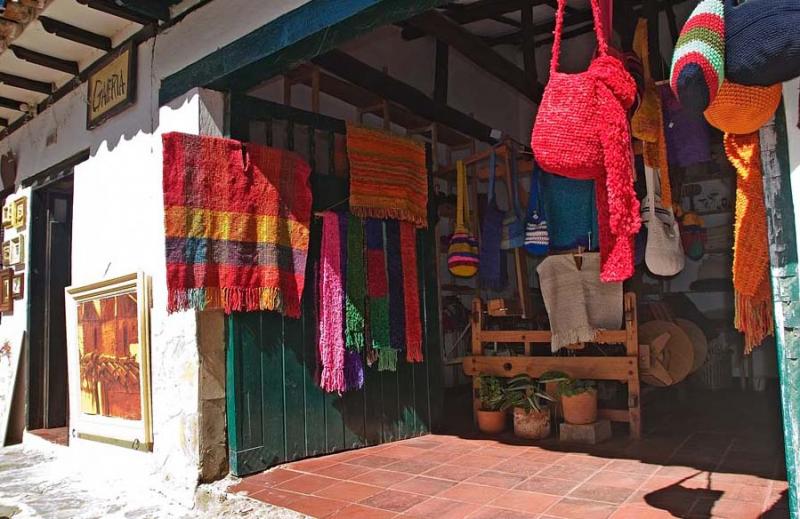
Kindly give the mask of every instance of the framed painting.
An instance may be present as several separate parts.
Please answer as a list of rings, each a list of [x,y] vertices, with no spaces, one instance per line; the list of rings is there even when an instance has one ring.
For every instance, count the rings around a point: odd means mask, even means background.
[[[25,242],[24,235],[18,235],[10,240],[9,266],[14,266],[23,265],[25,262]]]
[[[13,281],[14,273],[13,269],[4,269],[0,271],[0,312],[7,313],[13,312],[14,305],[13,290]]]
[[[26,227],[27,219],[27,197],[21,197],[14,200],[13,205],[13,227],[18,230],[22,230]]]
[[[18,300],[24,298],[24,273],[21,272],[14,275],[12,281],[12,296],[14,300]]]
[[[11,264],[11,241],[7,241],[2,243],[2,267],[9,267]]]
[[[4,228],[8,228],[13,227],[14,223],[14,209],[13,202],[6,202],[2,208],[2,224]]]
[[[151,451],[153,443],[151,405],[149,321],[150,297],[149,278],[140,272],[83,286],[65,288],[66,298],[71,434],[82,439],[108,443],[136,450]]]

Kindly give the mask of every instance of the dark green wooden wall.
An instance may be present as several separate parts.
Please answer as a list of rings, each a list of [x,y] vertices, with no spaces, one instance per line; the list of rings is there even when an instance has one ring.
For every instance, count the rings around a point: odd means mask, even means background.
[[[227,325],[228,417],[231,471],[238,475],[253,473],[283,462],[416,436],[430,431],[442,413],[441,358],[436,287],[436,249],[431,231],[418,231],[418,256],[425,342],[424,347],[425,362],[420,364],[398,363],[398,372],[378,372],[376,368],[366,368],[364,389],[340,395],[323,393],[317,385],[317,300],[313,280],[319,257],[321,224],[313,220],[302,317],[299,321],[269,312],[239,313],[228,317]],[[267,121],[270,128],[277,127],[292,133],[279,140],[292,149],[303,135],[303,149],[295,150],[307,157],[314,168],[321,153],[333,157],[333,134],[345,132],[342,121],[251,98],[233,95],[229,107],[232,136],[243,140],[249,139],[253,121]],[[347,181],[332,174],[332,160],[326,160],[327,171],[313,170],[314,209],[322,210],[346,198]]]

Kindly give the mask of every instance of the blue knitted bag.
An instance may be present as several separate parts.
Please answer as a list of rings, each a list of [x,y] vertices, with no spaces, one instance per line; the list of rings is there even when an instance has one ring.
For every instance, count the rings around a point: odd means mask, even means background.
[[[580,247],[586,250],[599,250],[599,241],[598,220],[595,193],[595,181],[574,179],[542,172],[541,177],[541,196],[545,213],[548,217],[550,250],[554,252],[573,250]]]
[[[528,214],[526,219],[525,246],[526,251],[534,255],[547,255],[549,251],[549,236],[548,225],[544,209],[541,202],[540,191],[540,172],[538,166],[534,164],[530,182],[530,190],[528,206]]]
[[[748,0],[738,5],[732,0],[725,0],[726,42],[726,77],[735,83],[754,86],[769,86],[787,81],[800,76],[800,0]]]

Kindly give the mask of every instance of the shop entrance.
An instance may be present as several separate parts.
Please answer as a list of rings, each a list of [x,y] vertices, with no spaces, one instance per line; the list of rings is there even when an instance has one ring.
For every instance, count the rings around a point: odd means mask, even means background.
[[[300,319],[285,318],[274,312],[235,313],[227,320],[228,417],[231,470],[238,475],[246,475],[285,462],[419,436],[435,429],[442,413],[441,366],[438,321],[430,317],[422,322],[424,363],[417,365],[398,360],[396,372],[366,369],[363,388],[340,395],[322,392],[315,378],[318,368],[317,339],[319,298],[314,282],[307,283],[302,301],[303,313]],[[346,207],[348,198],[346,158],[342,155],[345,121],[246,96],[233,95],[230,105],[231,136],[238,139],[295,151],[303,156],[312,168],[313,207],[315,211]],[[438,315],[432,234],[424,230],[417,233],[419,283],[423,317]],[[322,227],[320,218],[313,217],[306,278],[313,281],[319,262]]]
[[[67,427],[69,422],[68,401],[66,330],[65,322],[64,289],[70,284],[71,276],[72,209],[73,205],[73,179],[70,172],[58,180],[32,191],[30,300],[34,302],[30,307],[30,347],[28,361],[28,382],[27,429],[48,439],[62,443],[67,441]]]

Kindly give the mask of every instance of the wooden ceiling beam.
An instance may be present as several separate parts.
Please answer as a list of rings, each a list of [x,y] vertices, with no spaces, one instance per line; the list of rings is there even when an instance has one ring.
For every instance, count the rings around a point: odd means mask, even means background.
[[[538,82],[530,82],[523,70],[487,45],[478,37],[456,23],[435,10],[431,10],[408,20],[408,23],[446,43],[482,69],[519,92],[532,101],[537,102],[541,99],[543,88]]]
[[[53,84],[41,81],[31,79],[4,72],[0,72],[0,84],[2,84],[39,93],[50,95],[54,92],[54,88]]]
[[[548,0],[481,0],[468,5],[452,4],[445,9],[445,14],[457,24],[463,25],[482,20],[490,19],[507,24],[512,24],[518,27],[522,24],[512,19],[502,16],[508,13],[518,11],[524,8],[532,7],[546,3]],[[414,27],[405,25],[401,34],[404,39],[409,41],[424,37],[425,33]]]
[[[0,126],[4,127],[8,127],[9,125],[9,120],[5,118],[0,118]]]
[[[170,18],[170,10],[168,4],[155,0],[112,0],[115,4],[128,10],[145,17],[155,19],[162,21],[168,21]]]
[[[148,17],[115,4],[109,1],[103,0],[76,0],[81,4],[98,11],[142,25],[148,25],[157,21],[155,18]]]
[[[38,19],[46,31],[61,38],[98,49],[107,52],[112,50],[112,42],[110,38],[102,35],[97,34],[61,21],[45,16],[40,16]]]
[[[25,112],[28,105],[26,102],[12,99],[4,97],[0,97],[0,107],[20,112]]]
[[[37,65],[62,72],[75,76],[79,74],[78,62],[63,59],[47,55],[11,44],[10,48],[17,58]]]
[[[334,50],[312,59],[315,64],[347,81],[373,93],[381,98],[405,108],[432,122],[443,124],[463,134],[483,142],[495,142],[491,136],[492,128],[445,104],[438,103],[417,89],[390,76],[338,50]]]

